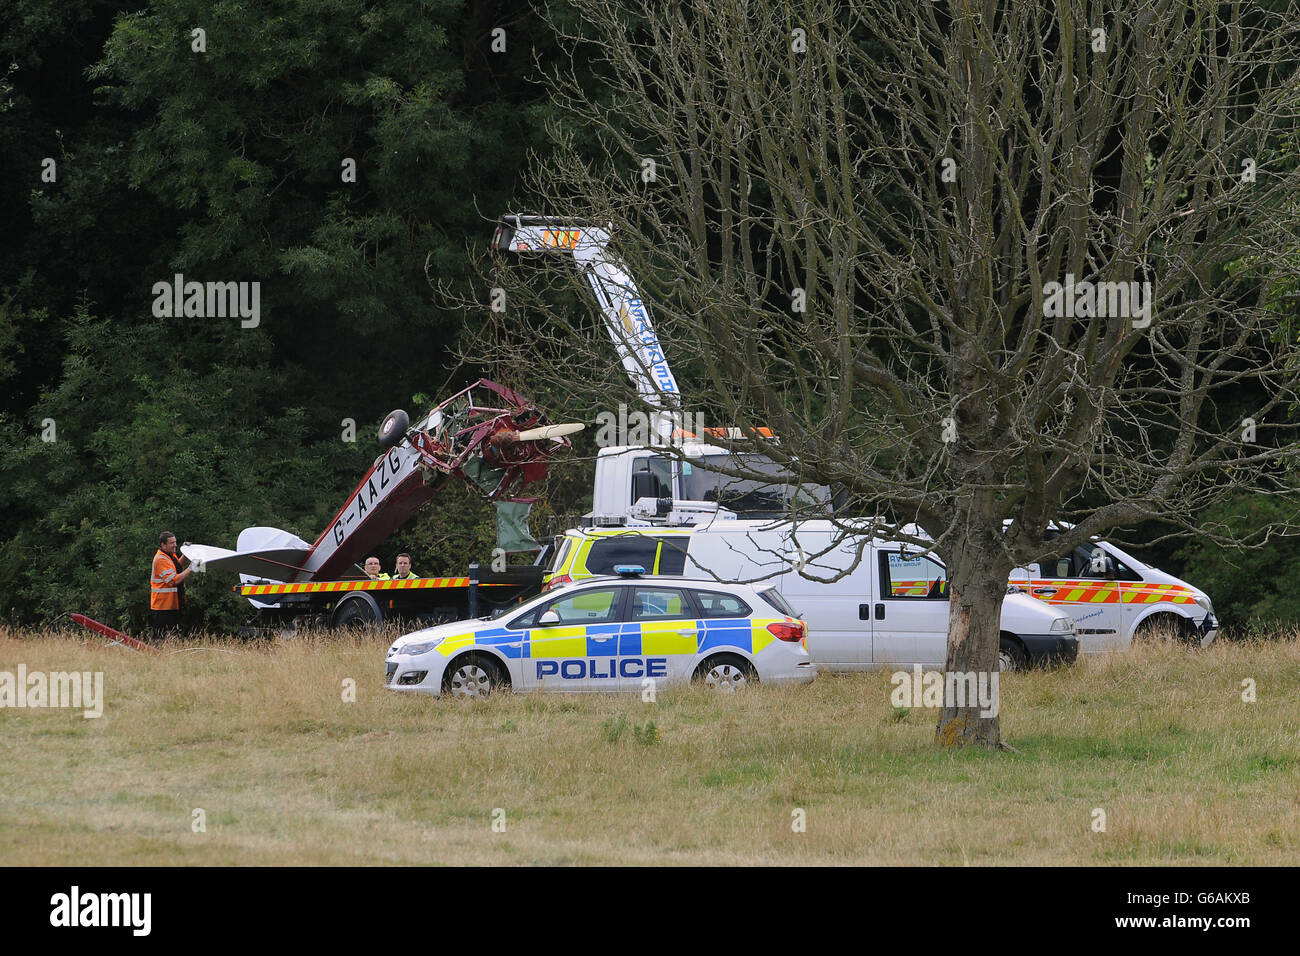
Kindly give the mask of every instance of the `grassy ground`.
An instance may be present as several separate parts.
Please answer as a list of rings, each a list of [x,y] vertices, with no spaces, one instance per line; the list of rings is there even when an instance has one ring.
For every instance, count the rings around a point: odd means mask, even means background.
[[[98,720],[71,711],[0,709],[0,864],[542,864],[761,863],[1283,864],[1300,858],[1300,644],[1290,639],[1191,651],[1175,647],[1141,648],[1052,672],[1003,677],[1002,732],[1016,753],[934,751],[934,711],[894,712],[886,673],[825,678],[795,690],[759,687],[730,698],[699,689],[662,692],[654,705],[633,696],[510,696],[474,704],[393,694],[380,687],[386,637],[344,644],[303,641],[260,647],[217,641],[181,643],[156,658],[111,648],[77,634],[25,634],[0,629],[0,671],[103,671],[106,703]],[[1241,700],[1246,677],[1256,681],[1257,703]],[[796,807],[806,813],[806,833],[791,829]],[[1106,812],[1106,832],[1092,830],[1096,807]],[[204,811],[207,832],[193,832],[194,810]],[[356,702],[342,700],[348,678],[356,681]]]

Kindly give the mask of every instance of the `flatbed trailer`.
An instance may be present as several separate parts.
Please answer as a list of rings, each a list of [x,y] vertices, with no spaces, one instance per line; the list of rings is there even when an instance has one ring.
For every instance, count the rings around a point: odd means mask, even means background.
[[[240,630],[246,637],[263,631],[304,628],[357,629],[378,626],[390,620],[418,627],[478,617],[515,605],[540,593],[546,567],[541,563],[494,572],[471,563],[468,576],[427,577],[401,580],[363,579],[294,583],[254,580],[231,589],[254,603],[256,611]]]

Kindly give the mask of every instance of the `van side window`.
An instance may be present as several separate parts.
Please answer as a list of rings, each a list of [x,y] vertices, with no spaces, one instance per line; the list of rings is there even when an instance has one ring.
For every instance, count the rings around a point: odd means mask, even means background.
[[[559,573],[573,545],[573,540],[567,537],[565,537],[556,550],[556,554],[551,566],[552,573]]]
[[[593,575],[613,574],[616,566],[629,564],[643,566],[648,574],[679,575],[684,573],[688,536],[659,537],[630,533],[616,535],[595,540],[591,546],[586,561],[586,571]]]
[[[645,568],[648,573],[652,573],[659,542],[652,538],[637,534],[621,534],[609,537],[596,539],[591,546],[586,559],[586,571],[593,575],[607,575],[615,573],[614,568],[619,565],[639,565]]]
[[[1074,550],[1071,556],[1044,563],[1044,571],[1056,571],[1055,577],[1068,578],[1104,580],[1109,578],[1104,570],[1096,570],[1093,566],[1093,548],[1084,544]],[[1142,580],[1141,576],[1112,556],[1115,567],[1115,576],[1116,580],[1138,581]]]
[[[946,567],[925,556],[907,556],[895,551],[880,553],[881,594],[889,598],[948,599]]]
[[[747,603],[735,595],[721,592],[701,591],[694,591],[695,598],[699,604],[702,618],[719,618],[746,617],[751,614],[751,610]]]
[[[680,575],[684,573],[689,536],[683,535],[672,537],[665,537],[658,539],[660,543],[658,554],[658,566],[654,573],[665,575]]]

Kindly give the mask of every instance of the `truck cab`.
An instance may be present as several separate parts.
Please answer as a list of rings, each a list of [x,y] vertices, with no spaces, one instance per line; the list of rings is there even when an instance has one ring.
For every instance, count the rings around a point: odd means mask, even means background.
[[[687,440],[679,445],[681,457],[647,446],[614,446],[601,449],[597,457],[592,510],[585,523],[591,525],[639,523],[684,525],[705,518],[709,520],[735,518],[780,518],[794,512],[828,514],[831,495],[827,486],[798,482],[784,467],[759,454],[735,452],[701,441]],[[772,475],[770,481],[732,477],[725,473],[738,458],[746,470]]]

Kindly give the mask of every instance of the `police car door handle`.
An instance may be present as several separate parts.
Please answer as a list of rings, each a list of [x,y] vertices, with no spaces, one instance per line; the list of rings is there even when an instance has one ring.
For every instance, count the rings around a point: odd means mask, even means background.
[[[683,636],[698,636],[698,630],[683,630],[678,633]]]
[[[1033,588],[1033,594],[1041,594],[1050,596],[1054,595],[1058,592],[1058,588],[1046,587]]]
[[[603,635],[599,636],[594,636],[592,639],[594,642],[601,643],[607,642],[613,639],[615,635]]]

